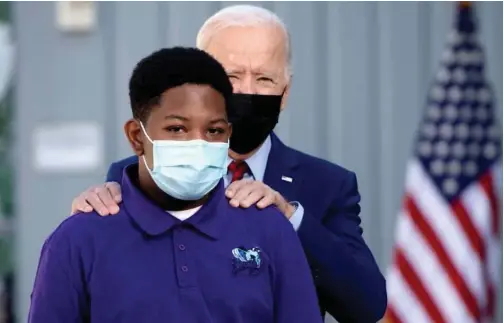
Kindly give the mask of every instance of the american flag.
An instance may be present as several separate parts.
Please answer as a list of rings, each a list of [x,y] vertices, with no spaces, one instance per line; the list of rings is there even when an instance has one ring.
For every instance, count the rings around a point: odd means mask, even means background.
[[[500,245],[499,241],[500,199],[500,182],[502,177],[501,144],[501,134],[494,115],[492,91],[484,78],[483,52],[476,38],[472,7],[467,3],[458,3],[456,25],[452,31],[434,82],[430,90],[425,114],[414,147],[414,155],[407,166],[404,202],[398,218],[394,254],[387,281],[389,303],[386,318],[387,322],[436,323],[458,323],[491,321],[495,312],[496,291],[499,286]]]

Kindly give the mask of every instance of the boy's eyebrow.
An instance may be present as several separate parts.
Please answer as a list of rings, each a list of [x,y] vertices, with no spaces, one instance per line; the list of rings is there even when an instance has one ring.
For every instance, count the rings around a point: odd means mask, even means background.
[[[173,115],[168,115],[163,118],[166,119],[175,119],[183,121],[189,121],[189,119],[185,117],[179,115],[175,115],[171,114]],[[221,118],[214,119],[209,122],[211,124],[213,124],[221,122],[227,123],[229,121],[225,118]]]
[[[228,121],[224,118],[220,118],[212,120],[211,119],[210,123],[213,124],[221,122],[227,123]]]
[[[188,121],[188,118],[178,115],[168,115],[163,119],[177,119],[183,121]]]

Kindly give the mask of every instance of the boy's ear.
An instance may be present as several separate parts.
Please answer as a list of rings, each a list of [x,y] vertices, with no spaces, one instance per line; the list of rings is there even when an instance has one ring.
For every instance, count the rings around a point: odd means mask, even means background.
[[[134,119],[130,119],[125,123],[124,128],[125,133],[128,140],[133,150],[137,156],[144,155],[144,147],[142,137],[142,131],[139,120]]]

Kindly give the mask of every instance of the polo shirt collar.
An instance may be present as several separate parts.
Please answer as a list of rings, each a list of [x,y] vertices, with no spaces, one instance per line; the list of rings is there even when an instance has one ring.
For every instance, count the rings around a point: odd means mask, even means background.
[[[162,234],[178,226],[189,226],[212,238],[217,239],[222,232],[224,232],[224,228],[227,223],[226,218],[228,209],[223,180],[222,179],[213,191],[206,202],[195,214],[185,221],[181,221],[168,213],[153,202],[133,183],[130,176],[138,176],[138,163],[125,167],[121,185],[122,186],[123,204],[128,214],[141,230],[150,235],[154,236]]]

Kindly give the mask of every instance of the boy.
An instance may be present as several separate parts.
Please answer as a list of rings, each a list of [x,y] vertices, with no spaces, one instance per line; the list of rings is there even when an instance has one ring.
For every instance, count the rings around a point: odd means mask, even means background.
[[[124,125],[125,133],[140,162],[126,168],[122,179],[123,201],[119,214],[113,217],[79,214],[66,219],[47,240],[43,248],[32,295],[29,322],[36,323],[110,322],[155,323],[266,323],[270,322],[301,323],[321,322],[313,281],[299,241],[291,225],[279,211],[271,207],[261,211],[255,208],[241,209],[231,207],[225,198],[222,177],[226,172],[228,147],[231,130],[226,111],[232,92],[232,87],[222,66],[204,51],[187,48],[171,48],[158,51],[140,61],[134,70],[129,85],[133,118]]]

